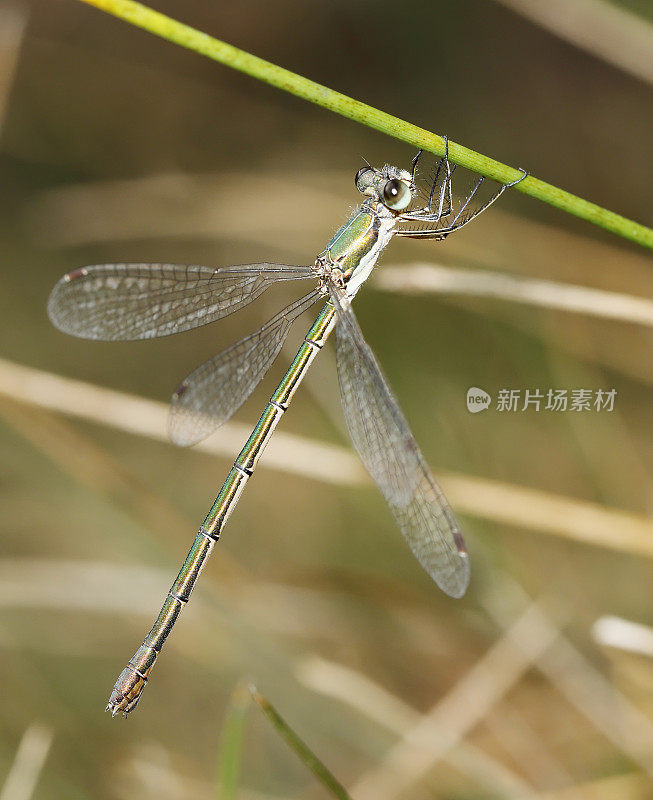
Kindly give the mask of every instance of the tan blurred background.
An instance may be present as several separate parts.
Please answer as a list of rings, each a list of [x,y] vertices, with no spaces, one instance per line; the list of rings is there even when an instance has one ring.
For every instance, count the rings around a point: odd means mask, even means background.
[[[332,351],[320,357],[241,502],[136,711],[125,723],[101,714],[115,677],[146,632],[230,463],[310,320],[301,319],[278,363],[229,428],[208,442],[213,451],[180,451],[166,443],[162,406],[114,407],[93,385],[164,404],[178,381],[204,359],[261,323],[294,293],[277,289],[235,317],[199,331],[149,343],[101,344],[69,339],[52,328],[44,312],[49,291],[61,274],[82,264],[140,260],[225,265],[260,261],[309,264],[357,201],[352,178],[362,159],[407,165],[414,153],[402,144],[246,78],[72,0],[0,3],[0,331],[0,798],[212,798],[225,710],[238,680],[253,680],[359,800],[528,798],[638,800],[653,797],[653,571],[651,381],[651,253],[514,192],[446,243],[396,241],[355,304],[362,327],[388,375],[419,442],[463,522],[473,566],[471,589],[461,602],[442,596],[405,547],[380,495],[365,481],[343,428]],[[653,124],[653,13],[645,0],[413,2],[221,2],[160,0],[155,7],[215,36],[650,225]],[[322,798],[322,790],[255,709],[249,712],[238,795],[244,798]],[[500,389],[617,389],[614,412],[467,412],[465,394],[474,385],[496,396]]]

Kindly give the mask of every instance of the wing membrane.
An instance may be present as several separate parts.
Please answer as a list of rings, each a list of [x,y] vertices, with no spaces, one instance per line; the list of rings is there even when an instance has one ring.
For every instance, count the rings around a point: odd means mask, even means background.
[[[337,289],[330,287],[332,300],[338,312],[336,330],[336,346],[338,373],[345,419],[353,442],[363,462],[385,497],[399,528],[419,561],[444,592],[456,597],[463,596],[469,580],[469,561],[462,536],[452,511],[430,472],[406,421],[370,347],[366,343],[351,307],[343,303]]]
[[[206,437],[227,420],[245,401],[269,369],[279,352],[295,319],[322,295],[316,289],[279,312],[259,330],[236,343],[200,366],[184,380],[173,395],[169,421],[169,435],[176,444],[187,446],[194,444]]]
[[[53,324],[66,333],[85,338],[105,341],[146,339],[163,336],[199,327],[231,314],[254,300],[274,282],[315,277],[312,267],[291,266],[262,263],[216,269],[208,267],[165,264],[116,264],[91,266],[68,273],[56,285],[51,294],[48,305],[48,313]]]

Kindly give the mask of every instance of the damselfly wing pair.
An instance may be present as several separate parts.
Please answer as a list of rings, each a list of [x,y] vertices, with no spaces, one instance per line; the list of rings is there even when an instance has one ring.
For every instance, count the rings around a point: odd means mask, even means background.
[[[452,186],[454,170],[446,152],[431,171],[424,170],[422,150],[414,157],[410,171],[388,165],[377,169],[366,163],[356,174],[355,183],[364,200],[309,267],[263,263],[221,268],[159,264],[117,264],[90,266],[69,272],[56,284],[47,306],[50,319],[61,331],[84,338],[106,341],[146,339],[186,331],[224,318],[257,299],[269,286],[284,281],[312,281],[312,290],[280,311],[256,331],[201,365],[182,382],[172,397],[169,435],[179,445],[192,445],[210,434],[242,405],[274,362],[295,319],[320,299],[325,303],[235,462],[198,533],[152,629],[120,675],[111,694],[106,710],[125,715],[136,707],[155,662],[264,449],[310,365],[335,326],[337,367],[344,415],[355,448],[385,498],[397,524],[418,560],[441,588],[452,597],[463,596],[469,581],[469,561],[463,538],[452,511],[432,475],[374,355],[363,336],[350,304],[393,236],[439,240],[461,228],[492,204],[510,184],[502,185],[484,202],[478,202],[481,177],[466,197],[458,202]]]

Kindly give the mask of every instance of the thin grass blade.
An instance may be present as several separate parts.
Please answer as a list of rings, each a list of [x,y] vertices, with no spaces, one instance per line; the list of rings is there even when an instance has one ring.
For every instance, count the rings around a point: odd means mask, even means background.
[[[343,800],[353,800],[344,787],[313,752],[289,726],[272,705],[258,691],[255,686],[250,686],[250,692],[254,701],[261,709],[278,733],[333,797]]]
[[[251,701],[247,688],[244,684],[238,684],[232,694],[230,704],[226,714],[221,733],[216,778],[216,800],[236,800],[238,793],[244,735],[246,730],[246,721],[248,709]]]
[[[444,155],[445,141],[443,137],[408,122],[255,56],[195,29],[133,0],[80,0],[147,31],[322,107],[393,137],[414,147],[423,149],[438,156]],[[515,189],[648,248],[653,248],[653,229],[645,226],[530,175],[516,185]],[[522,177],[523,172],[449,140],[448,149],[451,161],[501,183],[510,183]]]

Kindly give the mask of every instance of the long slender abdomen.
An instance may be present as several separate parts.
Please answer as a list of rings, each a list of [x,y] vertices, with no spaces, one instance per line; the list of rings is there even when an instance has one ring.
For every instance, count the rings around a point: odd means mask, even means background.
[[[328,301],[308,333],[296,356],[263,412],[257,424],[231,469],[203,524],[199,530],[183,565],[166,598],[155,623],[143,642],[120,675],[114,686],[106,709],[114,715],[121,713],[125,715],[136,707],[161,649],[189,598],[202,570],[225,523],[233,511],[248,479],[252,474],[278,422],[291,401],[309,366],[331,331],[335,321],[335,309]]]

